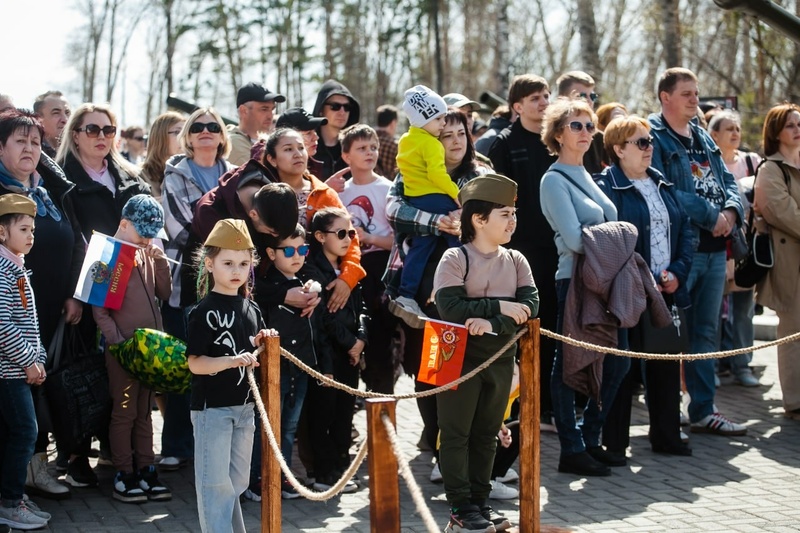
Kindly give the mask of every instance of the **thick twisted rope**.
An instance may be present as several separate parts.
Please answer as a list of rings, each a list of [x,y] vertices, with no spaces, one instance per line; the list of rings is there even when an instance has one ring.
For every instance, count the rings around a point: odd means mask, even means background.
[[[367,455],[367,446],[366,439],[357,452],[356,457],[338,481],[326,491],[318,492],[307,489],[294,475],[284,459],[267,414],[252,367],[247,367],[247,377],[262,423],[265,432],[271,449],[278,461],[282,471],[288,481],[302,497],[314,501],[326,501],[332,498],[342,491],[347,482],[351,480]],[[259,347],[254,353],[262,352],[264,347]]]
[[[381,412],[381,418],[387,433],[391,446],[392,451],[397,459],[400,473],[403,478],[406,482],[412,498],[418,510],[429,533],[435,533],[439,531],[436,523],[426,503],[421,489],[415,479],[408,463],[405,459],[400,448],[398,436],[389,416],[386,412]]]
[[[413,399],[435,395],[459,385],[470,379],[489,366],[508,350],[513,344],[527,332],[527,328],[522,328],[502,347],[491,357],[470,372],[451,382],[433,389],[416,393],[404,394],[390,394],[359,390],[338,382],[320,373],[300,360],[290,352],[281,347],[281,355],[311,376],[323,384],[343,391],[355,396],[366,398]]]
[[[696,354],[662,354],[635,352],[597,345],[577,340],[542,328],[540,330],[541,334],[564,343],[590,350],[615,355],[645,359],[676,360],[695,360],[728,357],[752,352],[786,344],[796,341],[800,338],[800,332],[760,345],[730,350]]]

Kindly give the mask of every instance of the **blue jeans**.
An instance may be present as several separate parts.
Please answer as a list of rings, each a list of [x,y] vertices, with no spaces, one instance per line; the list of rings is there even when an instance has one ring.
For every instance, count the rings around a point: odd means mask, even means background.
[[[440,237],[433,235],[415,235],[410,239],[409,249],[403,261],[400,286],[398,290],[399,295],[413,299],[416,297],[425,268],[431,255],[435,249],[437,241]],[[429,194],[408,199],[409,204],[420,210],[437,214],[446,214],[459,208],[452,198],[444,194]],[[447,240],[449,247],[456,247],[461,245],[457,236],[446,234],[440,235]]]
[[[737,349],[752,346],[754,341],[754,331],[753,320],[755,304],[753,289],[745,291],[733,291],[724,297],[728,299],[728,315],[721,325],[721,350]],[[748,369],[752,358],[752,352],[724,358],[720,362],[722,367],[727,365],[733,374],[737,375]]]
[[[561,343],[557,343],[551,380],[551,390],[555,420],[561,447],[561,458],[583,452],[588,447],[596,447],[600,445],[600,434],[607,414],[615,398],[620,385],[631,365],[628,358],[606,354],[604,358],[601,392],[602,411],[594,400],[590,399],[585,407],[583,424],[579,426],[576,421],[575,402],[575,391],[563,383],[563,347]],[[556,287],[558,307],[557,322],[557,333],[562,334],[563,328],[565,301],[570,283],[570,279],[556,280]],[[627,347],[627,336],[625,330],[619,330],[619,344],[623,349]]]
[[[190,401],[191,391],[182,394],[168,393],[164,395],[165,399],[164,420],[162,434],[162,457],[190,458],[194,456],[194,444],[192,434],[192,422],[190,416]],[[162,306],[162,316],[165,332],[185,341],[186,337],[186,318],[184,309],[172,307],[165,303]]]
[[[248,487],[251,455],[253,446],[254,424],[254,416],[253,403],[244,405],[191,411],[191,418],[194,428],[195,454],[195,480],[200,524],[203,533],[246,533],[239,497]]]
[[[722,300],[726,273],[726,253],[723,251],[710,253],[698,252],[694,254],[687,282],[687,288],[690,293],[692,305],[687,311],[687,316],[691,346],[691,353],[707,353],[717,351],[719,347],[719,312]],[[691,422],[697,422],[712,413],[715,394],[715,359],[703,359],[684,362],[684,372],[687,390],[690,396],[689,417]]]
[[[281,397],[281,449],[284,460],[291,468],[293,450],[293,446],[304,401],[308,387],[308,374],[295,368],[285,368],[282,364],[281,373],[280,391]],[[250,483],[257,483],[261,476],[262,462],[261,458],[262,436],[260,415],[256,412],[255,419],[256,434],[254,441],[250,472]]]
[[[15,506],[22,498],[27,472],[27,466],[33,456],[38,430],[31,387],[24,379],[0,379],[0,490],[3,505],[7,507]]]

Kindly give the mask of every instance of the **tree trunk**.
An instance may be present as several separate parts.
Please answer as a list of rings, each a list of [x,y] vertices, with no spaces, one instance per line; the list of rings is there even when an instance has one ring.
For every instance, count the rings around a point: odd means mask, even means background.
[[[495,55],[495,66],[493,90],[498,94],[505,97],[507,93],[509,84],[509,20],[508,16],[509,6],[509,0],[499,0],[497,3],[496,26]],[[545,33],[545,41],[549,46],[549,42]]]
[[[679,14],[679,0],[659,0],[659,4],[661,8],[661,19],[663,23],[664,33],[663,43],[665,52],[666,66],[668,68],[681,66],[681,40]]]
[[[577,0],[577,13],[578,27],[580,34],[580,40],[581,60],[582,68],[588,72],[595,80],[597,84],[602,73],[600,63],[599,50],[594,13],[593,0]]]

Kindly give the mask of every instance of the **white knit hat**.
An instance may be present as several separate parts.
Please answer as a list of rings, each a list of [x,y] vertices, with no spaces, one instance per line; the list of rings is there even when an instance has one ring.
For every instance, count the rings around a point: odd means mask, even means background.
[[[429,88],[423,85],[418,85],[405,92],[404,97],[403,110],[407,116],[412,126],[418,127],[422,127],[437,117],[443,114],[447,111],[447,105],[442,97]]]

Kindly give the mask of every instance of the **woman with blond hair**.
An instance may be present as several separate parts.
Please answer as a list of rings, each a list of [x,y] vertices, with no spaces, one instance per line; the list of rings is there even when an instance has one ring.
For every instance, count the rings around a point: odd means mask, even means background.
[[[758,303],[776,311],[779,318],[778,337],[782,338],[800,331],[800,277],[797,272],[800,261],[800,105],[785,103],[771,108],[767,114],[763,128],[762,141],[766,161],[758,170],[754,186],[754,212],[768,225],[774,252],[774,266],[756,286],[756,298]],[[800,342],[796,341],[778,346],[778,370],[783,398],[784,416],[800,421]]]
[[[228,132],[220,115],[211,107],[197,109],[187,118],[177,137],[181,152],[171,157],[165,164],[162,199],[165,215],[165,229],[170,237],[165,246],[168,257],[177,261],[172,265],[173,289],[170,298],[162,307],[165,331],[186,341],[186,323],[182,300],[182,265],[198,243],[194,243],[190,230],[194,215],[195,204],[206,193],[218,185],[219,178],[234,167],[225,159],[230,152],[231,146]],[[167,394],[164,409],[164,429],[162,433],[162,458],[159,465],[162,470],[174,470],[183,466],[188,458],[192,457],[194,448],[188,394]],[[184,302],[194,300],[194,295],[183,295]]]
[[[76,186],[70,191],[75,214],[85,241],[89,241],[94,230],[111,236],[117,231],[121,218],[122,208],[130,198],[138,194],[150,194],[150,188],[139,176],[139,170],[123,158],[116,147],[117,117],[106,104],[84,103],[74,110],[63,131],[61,144],[56,157],[66,176]],[[85,440],[74,449],[68,465],[65,481],[74,487],[97,486],[97,477],[87,460],[91,441]],[[78,328],[88,347],[92,346],[96,336],[96,327],[91,311],[85,312]],[[107,436],[99,435],[101,439],[101,452],[106,452],[103,440]]]
[[[178,138],[185,123],[185,118],[177,112],[169,111],[158,116],[152,124],[148,138],[147,154],[142,165],[141,177],[150,185],[152,194],[155,199],[161,202],[162,190],[166,163],[169,158],[182,152]]]

